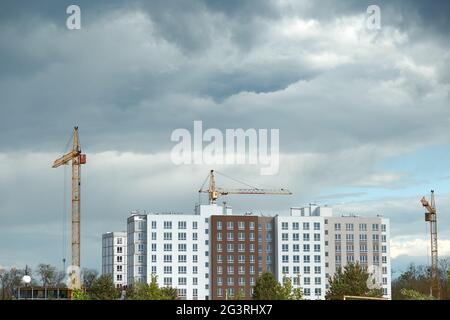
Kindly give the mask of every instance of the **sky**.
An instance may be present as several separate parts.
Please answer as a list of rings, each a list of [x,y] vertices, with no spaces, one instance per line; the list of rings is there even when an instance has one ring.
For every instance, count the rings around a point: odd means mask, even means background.
[[[286,188],[293,192],[293,196],[230,196],[226,199],[236,213],[288,214],[290,207],[318,203],[333,206],[335,214],[353,213],[365,216],[382,215],[391,219],[391,248],[394,272],[410,262],[428,263],[429,238],[419,199],[434,189],[438,208],[439,254],[450,255],[450,134],[450,37],[450,3],[446,1],[283,0],[263,1],[176,0],[172,1],[4,1],[0,4],[0,266],[7,267],[50,263],[62,268],[62,258],[69,255],[69,168],[51,169],[53,160],[65,153],[74,125],[79,126],[81,146],[89,162],[82,168],[81,261],[83,267],[101,269],[101,234],[126,229],[126,219],[131,210],[192,213],[199,198],[197,192],[211,168],[256,186]],[[173,164],[170,155],[174,145],[170,134],[179,127],[192,131],[195,120],[202,121],[204,128],[231,129],[280,129],[280,164],[278,174],[262,176],[258,165],[239,165]],[[81,30],[71,30],[66,27],[66,7],[75,3],[81,8]],[[380,6],[380,29],[367,28],[367,6]],[[234,187],[233,183],[218,176],[218,186]]]

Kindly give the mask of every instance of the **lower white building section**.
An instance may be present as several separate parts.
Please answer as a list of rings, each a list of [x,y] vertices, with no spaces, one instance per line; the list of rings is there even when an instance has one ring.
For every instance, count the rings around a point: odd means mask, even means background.
[[[116,287],[121,287],[127,285],[127,232],[109,232],[102,235],[102,274],[105,275],[111,275],[111,276]]]
[[[287,277],[291,279],[294,288],[301,288],[305,299],[324,299],[326,291],[325,264],[326,259],[325,252],[324,216],[320,216],[320,207],[315,207],[311,206],[306,208],[292,208],[290,216],[275,216],[275,222],[276,276],[278,281],[281,282]],[[322,214],[331,214],[327,207],[326,210],[322,210]]]

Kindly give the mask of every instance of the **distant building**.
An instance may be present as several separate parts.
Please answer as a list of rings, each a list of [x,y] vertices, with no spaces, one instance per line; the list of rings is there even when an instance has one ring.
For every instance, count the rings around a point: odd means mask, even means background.
[[[109,232],[102,235],[102,274],[105,275],[111,275],[111,276],[116,287],[121,287],[127,285],[127,232]]]
[[[159,286],[177,287],[179,298],[188,300],[229,299],[239,296],[245,299],[251,299],[257,278],[265,271],[272,272],[280,283],[290,278],[295,288],[301,288],[306,299],[324,299],[329,286],[329,280],[339,268],[343,268],[348,262],[358,262],[372,274],[376,285],[383,288],[384,298],[391,298],[391,269],[389,239],[389,220],[381,217],[333,216],[331,207],[314,205],[298,208],[291,208],[290,215],[280,215],[269,217],[249,214],[233,215],[230,207],[223,207],[213,204],[197,206],[193,214],[170,213],[132,214],[127,218],[127,233],[108,233],[103,236],[103,259],[102,270],[104,274],[112,274],[117,286],[151,282],[152,275],[156,276]]]

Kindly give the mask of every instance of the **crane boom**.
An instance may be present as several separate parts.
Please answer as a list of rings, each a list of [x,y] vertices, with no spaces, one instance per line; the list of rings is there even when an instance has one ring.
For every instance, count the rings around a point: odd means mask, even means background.
[[[71,229],[72,233],[71,250],[72,257],[71,264],[72,268],[70,276],[70,280],[71,288],[80,288],[80,273],[79,275],[80,267],[80,215],[81,211],[80,202],[81,180],[81,165],[86,163],[86,155],[81,153],[80,143],[79,142],[78,127],[74,127],[73,136],[73,145],[71,151],[54,161],[52,168],[57,168],[62,165],[67,165],[70,161],[72,164],[72,196]],[[76,267],[76,270],[72,269]]]
[[[440,296],[439,276],[438,263],[438,253],[437,230],[437,220],[436,216],[437,212],[435,204],[434,190],[431,190],[431,203],[424,197],[420,200],[422,205],[427,211],[425,214],[425,221],[430,223],[431,249],[431,292],[432,296],[439,298]]]
[[[258,188],[236,189],[231,189],[217,188],[216,186],[214,170],[211,170],[209,176],[209,189],[200,189],[198,193],[208,193],[209,197],[210,203],[215,203],[219,196],[224,195],[242,194],[257,195],[292,195],[291,191],[284,189],[262,189]]]

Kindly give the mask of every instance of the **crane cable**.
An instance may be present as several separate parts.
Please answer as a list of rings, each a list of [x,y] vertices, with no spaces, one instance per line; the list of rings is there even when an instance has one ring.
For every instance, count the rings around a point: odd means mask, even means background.
[[[68,166],[64,164],[64,176],[63,195],[63,199],[62,222],[62,253],[63,263],[68,260],[67,259],[67,205],[67,174]],[[61,154],[66,154],[69,148],[70,143],[73,139],[73,133],[72,133],[67,142]],[[63,265],[63,269],[65,266]]]

